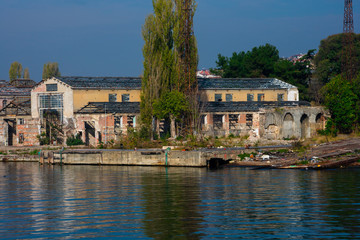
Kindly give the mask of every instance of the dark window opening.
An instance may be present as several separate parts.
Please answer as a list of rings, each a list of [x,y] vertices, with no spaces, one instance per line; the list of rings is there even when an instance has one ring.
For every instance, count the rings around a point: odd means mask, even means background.
[[[18,121],[18,125],[23,125],[24,123],[24,119],[23,118],[19,118]]]
[[[258,101],[264,101],[264,94],[258,94]]]
[[[231,102],[233,99],[233,95],[231,94],[226,94],[226,100],[227,102]]]
[[[247,101],[253,101],[254,99],[254,94],[247,94]]]
[[[218,102],[222,101],[222,94],[215,94],[215,101]]]
[[[46,84],[46,91],[58,91],[58,89],[57,84]]]
[[[277,95],[278,101],[284,101],[284,94],[279,94]]]
[[[135,116],[128,116],[127,119],[127,126],[131,127],[135,127]]]
[[[109,94],[109,102],[116,102],[117,100],[117,94]]]
[[[130,100],[130,95],[128,94],[122,94],[122,102],[129,102]]]
[[[253,115],[251,114],[246,114],[246,126],[248,127],[252,127],[253,123]]]
[[[236,127],[239,122],[239,115],[234,114],[230,114],[229,117],[229,128],[232,129],[236,129]]]
[[[19,142],[20,144],[24,143],[24,133],[19,133]]]
[[[223,129],[223,115],[214,115],[213,118],[214,130],[219,130]]]

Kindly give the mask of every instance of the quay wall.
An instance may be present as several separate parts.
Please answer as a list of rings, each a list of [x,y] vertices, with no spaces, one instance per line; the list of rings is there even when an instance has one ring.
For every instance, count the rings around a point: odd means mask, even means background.
[[[54,152],[53,157],[48,157],[50,163],[59,164],[74,164],[97,165],[118,165],[151,166],[172,166],[195,167],[206,167],[207,163],[206,159],[201,151],[172,151],[167,153],[164,151],[128,151],[124,150],[114,151],[98,150],[96,151],[74,151]]]

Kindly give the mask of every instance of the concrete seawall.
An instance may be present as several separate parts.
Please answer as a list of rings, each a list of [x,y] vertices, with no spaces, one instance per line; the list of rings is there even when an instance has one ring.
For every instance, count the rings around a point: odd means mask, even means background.
[[[75,164],[98,165],[124,165],[147,166],[174,166],[197,167],[207,167],[207,160],[202,151],[170,151],[170,152],[159,150],[145,150],[141,151],[117,150],[67,150],[69,151],[57,152],[49,152],[47,157],[46,155],[44,161],[54,164]]]

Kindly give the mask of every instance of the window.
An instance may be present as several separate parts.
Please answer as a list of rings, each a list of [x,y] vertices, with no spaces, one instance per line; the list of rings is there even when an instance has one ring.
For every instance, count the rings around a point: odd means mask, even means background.
[[[284,94],[279,94],[277,95],[278,101],[284,101]]]
[[[136,126],[136,117],[134,116],[128,116],[127,119],[127,126],[135,128]]]
[[[223,129],[223,116],[225,115],[213,115],[213,118],[214,130],[219,130]]]
[[[237,126],[239,122],[239,115],[235,114],[230,114],[229,117],[229,128],[232,129],[236,129]]]
[[[264,101],[264,94],[258,94],[258,101]]]
[[[109,94],[109,102],[116,102],[117,100],[117,94]]]
[[[24,119],[23,118],[19,118],[18,121],[18,125],[23,125],[24,123]]]
[[[7,104],[7,100],[3,100],[2,103],[2,107],[5,107]]]
[[[253,101],[254,99],[254,94],[247,94],[247,101]]]
[[[215,94],[215,101],[217,102],[222,101],[222,94]]]
[[[253,115],[251,114],[246,114],[246,126],[248,127],[252,127],[253,123]]]
[[[46,91],[58,91],[58,89],[57,84],[46,84]]]
[[[231,102],[233,99],[233,95],[231,94],[226,94],[226,100],[227,102]]]
[[[122,94],[122,102],[129,102],[130,100],[130,95],[128,94]]]
[[[19,142],[20,144],[24,143],[24,133],[19,133]]]

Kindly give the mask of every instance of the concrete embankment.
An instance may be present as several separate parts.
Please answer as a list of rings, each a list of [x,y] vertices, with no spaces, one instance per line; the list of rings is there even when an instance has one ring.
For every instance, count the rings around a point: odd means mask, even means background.
[[[71,164],[100,165],[118,165],[151,166],[174,166],[197,167],[207,167],[207,161],[205,156],[204,158],[204,153],[200,151],[175,151],[153,150],[136,150],[138,151],[130,150],[65,150],[67,151],[45,152],[40,159],[40,162],[54,164]]]

